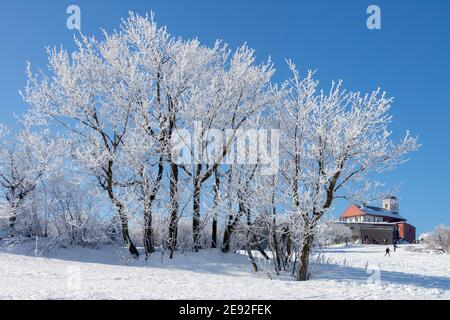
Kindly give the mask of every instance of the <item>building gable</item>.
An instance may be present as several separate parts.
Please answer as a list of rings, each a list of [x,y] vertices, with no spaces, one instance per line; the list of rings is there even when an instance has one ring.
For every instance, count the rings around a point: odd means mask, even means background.
[[[365,215],[365,214],[359,207],[354,204],[351,204],[344,212],[341,216],[341,218],[355,217]]]

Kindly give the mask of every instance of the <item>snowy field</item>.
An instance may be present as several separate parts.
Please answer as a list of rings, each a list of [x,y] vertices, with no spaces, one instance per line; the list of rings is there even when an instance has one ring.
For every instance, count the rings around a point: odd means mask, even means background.
[[[271,266],[262,263],[262,272],[253,273],[245,256],[238,254],[225,255],[209,250],[198,253],[177,253],[172,261],[156,252],[148,261],[129,261],[121,248],[108,247],[101,250],[89,249],[62,249],[49,254],[52,258],[43,257],[43,253],[26,246],[0,248],[0,299],[450,299],[450,255],[441,254],[423,249],[420,245],[402,247],[390,257],[384,257],[384,246],[354,246],[323,249],[317,261],[311,265],[312,277],[310,281],[301,283],[294,281],[288,274],[274,275]]]

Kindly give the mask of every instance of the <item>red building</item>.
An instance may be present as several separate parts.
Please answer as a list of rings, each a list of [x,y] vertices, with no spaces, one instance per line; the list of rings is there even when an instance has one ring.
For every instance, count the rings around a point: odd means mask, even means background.
[[[353,233],[354,240],[358,239],[365,243],[392,243],[395,241],[405,241],[412,243],[416,238],[416,231],[415,227],[407,223],[405,219],[399,213],[399,205],[396,197],[390,196],[383,199],[381,207],[351,204],[340,217],[339,221],[349,226]]]

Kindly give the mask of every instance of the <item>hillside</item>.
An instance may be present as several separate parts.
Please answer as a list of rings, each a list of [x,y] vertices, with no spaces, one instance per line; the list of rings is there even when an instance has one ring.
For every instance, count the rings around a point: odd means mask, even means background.
[[[299,283],[293,280],[288,274],[274,275],[271,266],[261,262],[262,272],[253,273],[246,257],[237,253],[226,255],[210,250],[197,253],[178,253],[172,261],[158,252],[153,255],[148,263],[142,260],[134,261],[127,259],[122,248],[108,247],[101,250],[77,248],[60,250],[48,253],[52,258],[40,256],[43,252],[34,250],[31,244],[27,246],[0,248],[0,299],[450,299],[450,256],[429,251],[420,246],[402,247],[390,257],[384,257],[384,246],[354,246],[323,249],[319,258],[320,263],[310,266],[313,273],[311,281]]]

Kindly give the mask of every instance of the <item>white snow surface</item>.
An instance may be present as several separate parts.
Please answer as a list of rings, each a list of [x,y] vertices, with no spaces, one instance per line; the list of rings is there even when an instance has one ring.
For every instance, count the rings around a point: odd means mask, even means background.
[[[427,250],[422,245],[402,246],[389,257],[384,257],[385,246],[369,245],[338,246],[322,249],[311,264],[311,280],[297,283],[287,272],[278,276],[273,273],[273,267],[261,260],[261,272],[255,273],[246,257],[238,253],[223,254],[216,250],[203,250],[198,253],[187,253],[177,252],[172,260],[158,252],[154,253],[147,262],[142,257],[139,261],[128,259],[123,248],[108,246],[98,249],[74,248],[51,251],[44,257],[42,251],[33,249],[32,244],[9,247],[0,247],[0,299],[225,299],[450,299],[450,255],[442,254]]]

